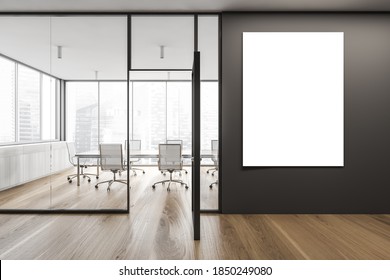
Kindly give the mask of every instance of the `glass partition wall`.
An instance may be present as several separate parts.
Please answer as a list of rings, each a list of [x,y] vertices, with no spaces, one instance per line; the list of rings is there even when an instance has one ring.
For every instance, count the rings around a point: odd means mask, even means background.
[[[201,196],[201,210],[218,210],[220,194],[218,180],[219,159],[215,149],[219,139],[219,19],[218,15],[78,15],[0,16],[0,118],[3,124],[0,133],[0,211],[5,213],[9,210],[34,211],[127,212],[129,208],[129,184],[114,183],[108,193],[106,184],[97,184],[113,178],[113,173],[103,169],[99,160],[100,144],[122,144],[123,164],[131,163],[135,169],[143,169],[148,176],[141,176],[142,170],[116,173],[116,179],[131,181],[132,191],[139,198],[142,185],[147,192],[153,183],[161,179],[157,167],[158,144],[173,140],[182,140],[184,157],[183,162],[186,173],[181,174],[182,178],[191,178],[191,151],[192,127],[191,72],[194,51],[199,50],[201,54]],[[133,155],[141,153],[132,151],[130,140],[140,140],[140,152],[155,155],[128,160],[127,147]],[[77,180],[77,169],[81,175]],[[191,180],[186,180],[191,188]]]
[[[52,173],[62,164],[52,156],[58,148],[55,141],[58,139],[56,117],[57,110],[56,103],[58,99],[58,78],[51,74],[51,56],[50,17],[29,16],[23,17],[0,16],[0,114],[1,118],[0,147],[0,211],[6,209],[49,210],[51,206],[51,194],[53,179]]]
[[[201,210],[219,210],[218,158],[219,116],[219,17],[215,15],[201,15],[197,16],[187,15],[132,15],[131,20],[131,60],[130,85],[132,89],[131,94],[131,124],[130,139],[141,140],[142,150],[154,154],[158,153],[158,145],[171,140],[178,140],[182,142],[184,168],[187,172],[186,182],[190,184],[191,172],[192,124],[192,87],[191,72],[186,70],[192,69],[193,57],[193,52],[199,49],[201,56],[201,151],[202,156],[200,177],[201,187]],[[148,168],[156,172],[157,158],[141,158],[136,165],[153,166]],[[158,172],[152,174],[154,182],[161,179]],[[182,171],[176,178],[183,179],[184,175]],[[150,182],[146,187],[151,187]]]
[[[0,117],[3,124],[0,133],[0,211],[4,213],[15,212],[100,212],[128,213],[128,185],[115,181],[107,192],[107,183],[98,183],[113,180],[113,172],[104,167],[100,154],[100,144],[119,144],[119,164],[126,164],[126,156],[124,147],[128,132],[127,115],[128,108],[127,57],[127,16],[8,16],[0,16]],[[127,172],[116,173],[116,179],[127,180]]]
[[[221,188],[219,182],[219,165],[220,161],[219,154],[219,98],[220,94],[219,77],[219,16],[204,15],[198,17],[198,48],[200,52],[201,69],[200,73],[201,81],[201,154],[203,154],[201,172],[201,204],[200,206],[202,210],[221,210],[219,205],[221,194]]]

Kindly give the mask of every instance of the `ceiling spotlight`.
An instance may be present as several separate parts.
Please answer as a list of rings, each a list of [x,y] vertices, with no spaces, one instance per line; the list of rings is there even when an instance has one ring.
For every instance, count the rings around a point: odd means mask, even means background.
[[[62,46],[57,46],[57,55],[58,59],[62,59]]]
[[[164,59],[164,47],[162,44],[160,47],[160,59]]]

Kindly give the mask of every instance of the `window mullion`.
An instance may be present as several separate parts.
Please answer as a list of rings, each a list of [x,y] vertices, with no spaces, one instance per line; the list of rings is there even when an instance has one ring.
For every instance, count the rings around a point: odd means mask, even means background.
[[[43,78],[42,73],[39,73],[39,96],[40,100],[39,107],[40,119],[39,124],[40,136],[40,140],[42,140],[43,136],[43,112],[42,108],[43,96],[43,87],[42,82],[43,84]]]
[[[18,125],[19,119],[18,113],[19,108],[18,103],[18,65],[19,64],[15,63],[15,142],[18,142],[19,140],[19,123]]]

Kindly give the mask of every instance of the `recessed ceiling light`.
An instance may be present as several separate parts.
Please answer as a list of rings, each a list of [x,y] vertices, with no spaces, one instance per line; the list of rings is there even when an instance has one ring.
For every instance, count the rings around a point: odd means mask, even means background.
[[[62,59],[62,46],[57,46],[57,55],[58,59]]]
[[[164,59],[164,47],[162,44],[160,47],[160,59]]]

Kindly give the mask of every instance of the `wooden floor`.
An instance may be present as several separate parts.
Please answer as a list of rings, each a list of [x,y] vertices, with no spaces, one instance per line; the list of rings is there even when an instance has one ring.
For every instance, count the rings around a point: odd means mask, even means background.
[[[76,169],[70,169],[64,172],[50,176],[0,192],[0,209],[127,209],[127,203],[126,197],[127,189],[125,184],[115,183],[111,186],[112,192],[107,192],[107,184],[99,185],[99,190],[95,189],[96,183],[112,179],[112,172],[100,172],[100,176],[98,180],[95,176],[91,176],[91,182],[88,182],[88,178],[82,178],[80,187],[76,187],[76,177],[70,185],[66,179],[67,176],[76,172]],[[155,182],[168,179],[169,174],[164,176],[158,170],[155,166],[152,167],[142,167],[147,174],[137,171],[137,177],[131,171],[130,183],[132,187],[130,194],[131,201],[137,200],[140,194],[146,195],[152,191],[152,186]],[[216,181],[217,175],[213,176],[205,172],[211,167],[201,167],[201,209],[209,209],[214,210],[218,209],[218,187],[209,188],[210,184]],[[180,177],[178,173],[173,174],[174,179],[181,179],[191,187],[191,168],[186,166],[187,174],[184,171]],[[185,189],[179,185],[171,184],[171,191],[181,191]],[[96,172],[96,168],[87,168],[87,172]],[[164,188],[159,183],[156,190]],[[123,174],[120,179],[126,179],[127,175]],[[187,195],[191,194],[189,189]],[[135,199],[131,198],[134,194]]]
[[[190,203],[192,193],[179,186],[171,186],[171,193],[159,185],[154,192],[150,186],[151,182],[138,175],[131,188],[131,214],[120,215],[0,215],[0,259],[390,259],[390,215],[245,215],[201,214],[201,240],[193,242]],[[117,185],[108,194],[103,186],[93,193],[102,198],[109,196],[106,201],[122,200],[120,195],[125,186]],[[86,205],[88,198],[83,196],[89,192],[88,188],[80,186],[79,197]],[[65,185],[70,189],[76,187],[72,185]]]

